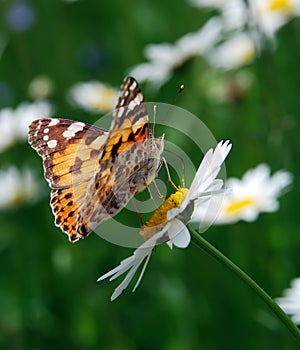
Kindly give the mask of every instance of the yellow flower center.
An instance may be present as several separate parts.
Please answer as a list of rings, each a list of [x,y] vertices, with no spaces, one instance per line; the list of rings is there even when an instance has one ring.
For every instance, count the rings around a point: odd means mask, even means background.
[[[247,51],[242,55],[241,59],[241,63],[244,64],[249,62],[253,59],[255,54],[254,49],[249,47]]]
[[[8,206],[12,208],[14,208],[18,206],[23,201],[25,196],[24,195],[21,190],[18,190],[10,199],[8,203]]]
[[[113,109],[116,98],[116,93],[114,89],[109,88],[105,87],[100,87],[98,93],[99,97],[98,101],[94,104],[94,108],[97,109],[104,111],[109,111]]]
[[[225,208],[225,212],[229,214],[232,214],[245,208],[245,207],[253,205],[255,203],[253,199],[249,198],[247,198],[233,203],[229,205]]]
[[[162,228],[164,223],[167,222],[167,214],[169,210],[180,207],[185,199],[187,195],[189,190],[186,188],[181,188],[179,187],[177,191],[168,197],[154,213],[147,223],[143,227],[141,231],[139,232],[143,237],[146,241],[150,238]]]
[[[286,13],[290,13],[293,11],[293,7],[290,0],[272,0],[269,5],[269,9],[272,11],[281,11]]]

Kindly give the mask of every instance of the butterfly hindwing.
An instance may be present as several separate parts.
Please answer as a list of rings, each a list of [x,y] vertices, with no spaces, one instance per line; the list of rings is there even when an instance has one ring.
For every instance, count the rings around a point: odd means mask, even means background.
[[[55,217],[55,222],[56,226],[60,227],[63,231],[69,235],[69,240],[73,242],[77,241],[82,236],[77,233],[77,222],[78,210],[80,205],[84,200],[86,192],[87,182],[83,182],[76,185],[67,188],[53,189],[51,192],[51,197],[50,204],[52,208],[53,213]]]

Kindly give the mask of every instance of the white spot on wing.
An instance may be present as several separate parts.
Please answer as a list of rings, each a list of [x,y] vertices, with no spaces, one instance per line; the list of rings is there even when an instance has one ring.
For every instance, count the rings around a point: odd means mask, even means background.
[[[80,122],[74,122],[69,126],[67,130],[64,131],[62,135],[66,138],[73,137],[75,136],[76,132],[81,131],[82,131],[85,125],[84,123]]]
[[[128,105],[128,108],[131,110],[133,110],[137,104],[136,105],[135,101],[131,101]]]
[[[47,125],[50,126],[54,126],[58,124],[59,123],[59,119],[51,119],[51,122]]]
[[[86,125],[82,122],[76,122],[70,125],[71,128],[73,124],[73,126],[81,127],[81,131],[84,127]]]
[[[129,87],[130,90],[134,90],[137,86],[137,84],[134,80],[133,82]]]
[[[137,102],[135,103],[139,105],[142,101],[143,99],[141,94],[139,94],[135,97],[134,101]]]
[[[48,141],[49,140],[49,136],[47,135],[46,134],[43,138],[44,141]]]
[[[57,140],[51,140],[47,142],[48,147],[51,148],[55,148],[57,144]]]
[[[44,131],[44,133],[48,133],[49,132],[49,128],[45,128]]]
[[[123,116],[122,115],[124,114],[124,107],[120,107],[118,111],[118,116],[119,118]]]

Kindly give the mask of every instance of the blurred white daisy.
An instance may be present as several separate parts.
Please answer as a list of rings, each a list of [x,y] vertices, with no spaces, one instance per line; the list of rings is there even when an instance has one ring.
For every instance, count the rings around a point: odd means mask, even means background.
[[[256,24],[268,37],[273,37],[276,31],[280,28],[293,17],[299,16],[300,12],[300,0],[263,0],[265,1],[257,0],[250,0],[248,1],[255,26]]]
[[[135,250],[132,256],[122,261],[117,267],[100,277],[98,281],[108,278],[112,281],[129,270],[128,274],[119,286],[115,290],[111,298],[112,301],[118,297],[129,284],[140,265],[145,261],[144,265],[133,291],[136,289],[140,282],[154,247],[160,243],[166,242],[172,250],[173,245],[180,248],[186,248],[190,242],[190,234],[186,226],[191,217],[195,206],[201,206],[202,202],[215,197],[218,192],[218,200],[223,182],[221,179],[216,179],[222,165],[231,148],[229,141],[225,142],[220,142],[214,150],[210,149],[206,154],[198,169],[190,188],[180,188],[165,201],[143,228],[140,233],[145,238],[145,242]]]
[[[34,174],[30,169],[26,168],[22,170],[18,170],[15,166],[11,166],[4,170],[0,170],[0,208],[12,208],[16,207],[22,203],[27,202],[32,202],[36,200],[40,195],[40,184]]]
[[[23,141],[27,140],[28,134],[28,127],[31,122],[35,119],[42,117],[48,117],[52,114],[53,110],[52,106],[49,102],[40,100],[33,103],[24,102],[19,105],[16,109],[9,108],[5,108],[0,111],[0,122],[1,126],[0,131],[0,152],[3,151],[13,144],[18,141]]]
[[[190,3],[195,6],[200,8],[204,7],[215,8],[223,9],[231,0],[190,0]]]
[[[1,124],[0,133],[0,152],[4,151],[5,150],[13,144],[15,143],[16,139],[16,126],[15,126],[13,110],[9,108],[5,108],[5,109],[0,110],[0,126]]]
[[[246,64],[252,61],[255,56],[255,49],[254,44],[250,36],[245,33],[239,33],[231,37],[225,42],[217,47],[209,53],[208,58],[209,61],[213,66],[226,69],[230,69],[238,67]]]
[[[111,86],[101,83],[97,81],[92,81],[88,82],[83,82],[75,84],[69,91],[68,95],[70,102],[79,107],[89,112],[97,113],[102,112],[108,112],[112,111],[115,107],[117,100],[119,91]]]
[[[250,222],[256,220],[261,212],[273,212],[279,209],[279,205],[278,198],[292,182],[292,176],[289,172],[281,170],[276,172],[271,177],[269,165],[261,164],[255,168],[248,170],[243,176],[241,180],[234,178],[229,178],[227,182],[227,188],[228,190],[223,198],[222,205],[214,210],[208,210],[204,206],[196,208],[192,220],[195,221],[207,221],[217,224],[233,223],[242,220]]]
[[[173,45],[168,43],[156,44],[151,44],[145,47],[145,55],[149,62],[136,65],[136,66],[131,69],[129,74],[133,76],[141,82],[144,81],[148,81],[157,87],[158,87],[167,81],[171,76],[173,71],[190,59],[196,56],[205,54],[217,41],[219,39],[222,27],[221,21],[217,18],[212,18],[201,29],[196,32],[187,34],[177,40]]]
[[[291,288],[287,289],[283,292],[283,297],[275,299],[275,300],[279,305],[287,314],[292,316],[291,317],[292,321],[296,324],[300,324],[300,278],[296,278],[291,281]]]
[[[14,117],[16,125],[16,133],[19,140],[27,140],[28,136],[28,128],[31,122],[36,119],[50,117],[53,112],[53,108],[49,101],[43,100],[38,100],[32,103],[23,102],[15,109],[14,113]]]
[[[190,3],[195,6],[201,8],[216,8],[220,10],[220,15],[222,16],[223,22],[224,30],[228,30],[239,29],[243,28],[248,21],[248,16],[249,12],[247,6],[243,0],[191,0]]]

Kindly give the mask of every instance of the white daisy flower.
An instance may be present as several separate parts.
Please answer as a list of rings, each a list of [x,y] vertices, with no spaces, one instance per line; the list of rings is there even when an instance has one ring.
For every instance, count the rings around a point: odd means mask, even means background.
[[[215,192],[219,194],[224,181],[220,179],[216,179],[222,165],[231,148],[229,141],[218,143],[215,150],[209,149],[200,165],[198,170],[192,183],[190,189],[184,188],[180,188],[166,200],[147,223],[140,233],[146,240],[142,245],[135,250],[132,256],[122,261],[119,266],[100,277],[98,281],[105,279],[110,277],[110,281],[115,279],[124,273],[129,270],[128,274],[119,286],[115,290],[111,298],[112,301],[118,297],[129,284],[140,265],[145,261],[143,268],[133,291],[136,289],[140,282],[150,258],[153,248],[160,243],[167,242],[170,248],[174,246],[181,248],[186,248],[189,244],[191,239],[186,224],[190,219],[195,205],[199,206],[204,201],[208,199],[213,199]]]
[[[30,169],[26,168],[21,171],[14,166],[10,166],[5,170],[0,170],[0,208],[13,208],[24,202],[31,202],[35,200],[39,197],[40,193],[40,185],[34,174]]]
[[[276,172],[271,177],[269,165],[261,164],[255,168],[248,170],[240,180],[236,178],[229,178],[227,181],[227,192],[223,199],[221,207],[216,210],[205,210],[205,206],[196,208],[194,212],[192,220],[197,221],[209,220],[210,222],[214,221],[215,224],[234,223],[240,220],[251,222],[257,219],[260,212],[273,212],[279,209],[278,197],[282,194],[286,187],[292,183],[292,176],[289,172],[281,170]]]
[[[230,69],[238,67],[246,64],[252,61],[255,56],[255,47],[253,42],[250,36],[244,33],[240,33],[235,35],[230,38],[225,42],[217,47],[207,56],[209,61],[213,66],[226,69]]]
[[[174,45],[168,43],[156,44],[152,44],[145,47],[145,55],[150,62],[140,64],[133,67],[129,74],[136,77],[137,80],[142,81],[148,81],[154,85],[159,86],[166,82],[172,76],[172,71],[180,66],[188,60],[196,56],[205,54],[215,43],[219,38],[222,27],[220,19],[214,18],[206,22],[205,26],[196,32],[187,34],[177,40]]]
[[[226,30],[228,30],[243,29],[244,27],[248,22],[248,20],[249,12],[244,0],[231,0],[230,1],[226,1],[222,9],[222,15],[224,22],[224,26]]]
[[[205,7],[213,8],[217,8],[222,10],[231,0],[190,0],[190,3],[195,6],[200,8]]]
[[[216,8],[220,10],[223,19],[224,25],[224,29],[229,30],[238,29],[243,28],[248,21],[248,8],[243,0],[191,0],[190,3],[195,6],[201,8]]]
[[[0,133],[0,152],[3,151],[13,144],[18,141],[23,141],[27,140],[28,134],[28,127],[32,120],[36,119],[40,117],[47,117],[51,115],[52,111],[52,107],[50,103],[46,101],[36,101],[33,103],[23,102],[15,109],[9,108],[5,108],[0,111],[0,122],[1,126]]]
[[[5,108],[5,109],[0,110],[0,126],[1,124],[0,133],[0,152],[4,151],[9,147],[16,142],[16,132],[15,127],[16,129],[14,118],[13,110],[9,108]]]
[[[53,112],[53,107],[48,101],[44,100],[38,100],[32,103],[23,102],[15,109],[14,113],[14,117],[16,125],[16,132],[19,140],[27,140],[28,136],[28,128],[32,121],[39,118],[43,118],[50,117]]]
[[[69,91],[68,95],[70,102],[89,112],[97,113],[108,112],[113,110],[117,101],[118,95],[118,90],[110,86],[97,81],[91,81],[89,82],[83,82],[75,84]]]
[[[300,0],[263,0],[265,1],[257,0],[249,0],[248,2],[250,7],[254,22],[267,36],[272,37],[274,36],[275,32],[291,19],[291,18],[295,16],[299,16],[300,12]]]
[[[296,278],[291,281],[291,288],[287,289],[283,292],[283,297],[279,298],[275,300],[279,305],[287,314],[292,316],[291,317],[292,321],[296,324],[300,324],[300,278]]]

